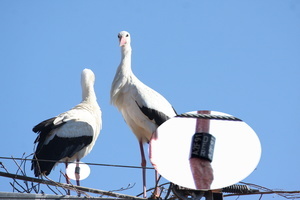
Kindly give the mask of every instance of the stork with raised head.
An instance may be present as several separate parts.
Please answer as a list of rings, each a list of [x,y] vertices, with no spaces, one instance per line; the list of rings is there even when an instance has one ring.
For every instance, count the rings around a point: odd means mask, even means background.
[[[157,129],[157,127],[170,118],[176,116],[176,112],[168,101],[161,95],[140,81],[133,73],[131,67],[131,59],[132,51],[130,43],[131,43],[131,38],[129,32],[123,31],[118,34],[119,44],[121,47],[121,56],[122,54],[121,62],[116,72],[112,85],[110,95],[112,104],[118,108],[126,122],[139,141],[141,156],[141,165],[143,169],[143,193],[146,198],[146,161],[144,152],[143,143],[149,142],[153,132]]]
[[[95,74],[89,69],[84,69],[81,75],[82,97],[82,102],[70,110],[59,115],[41,122],[34,127],[33,130],[38,135],[34,143],[38,143],[33,157],[31,170],[33,170],[36,177],[43,175],[49,175],[53,167],[60,162],[65,162],[67,168],[68,163],[76,160],[77,164],[77,170],[75,173],[77,185],[79,186],[79,161],[91,151],[99,135],[102,126],[101,111],[96,99],[96,95],[94,90]],[[67,177],[67,184],[69,181]]]

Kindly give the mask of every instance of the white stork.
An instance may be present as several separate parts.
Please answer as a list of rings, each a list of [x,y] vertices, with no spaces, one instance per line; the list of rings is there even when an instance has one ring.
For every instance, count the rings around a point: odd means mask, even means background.
[[[110,95],[112,104],[118,108],[126,122],[139,141],[141,156],[141,165],[143,169],[143,194],[146,198],[146,161],[143,147],[143,143],[149,142],[153,132],[157,129],[157,127],[170,118],[177,114],[169,102],[160,94],[144,84],[133,74],[131,67],[131,57],[132,51],[130,43],[131,41],[130,33],[123,31],[118,34],[119,44],[121,47],[121,56],[122,54],[121,62],[116,72],[112,85]]]
[[[59,115],[41,122],[32,129],[35,132],[39,134],[34,142],[38,144],[33,157],[31,170],[33,170],[36,177],[43,175],[49,175],[53,167],[60,162],[65,162],[67,168],[68,162],[76,161],[78,166],[79,161],[91,151],[96,141],[102,127],[101,112],[100,108],[96,100],[96,95],[94,90],[95,74],[89,69],[84,69],[81,75],[82,97],[82,102],[70,110]],[[75,173],[77,185],[79,185],[79,167]],[[66,182],[69,183],[68,177]],[[52,160],[48,162],[44,160]]]

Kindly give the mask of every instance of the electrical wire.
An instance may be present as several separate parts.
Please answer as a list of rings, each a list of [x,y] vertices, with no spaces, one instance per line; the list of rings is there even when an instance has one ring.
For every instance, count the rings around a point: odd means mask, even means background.
[[[110,164],[93,163],[85,163],[85,164],[93,166],[101,166],[112,167],[129,168],[136,168],[140,169],[143,167],[137,166],[122,165]],[[36,159],[19,158],[11,157],[0,157],[0,159],[14,160],[31,161],[35,160],[42,161],[50,162],[61,163],[66,163],[64,162],[52,160]],[[154,170],[154,168],[152,167],[146,167],[144,168]],[[72,163],[74,162],[70,162],[68,163]]]

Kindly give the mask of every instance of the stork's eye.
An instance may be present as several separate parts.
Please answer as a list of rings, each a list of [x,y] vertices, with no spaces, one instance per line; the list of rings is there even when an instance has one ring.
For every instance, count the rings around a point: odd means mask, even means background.
[[[118,38],[120,38],[121,37],[118,33]]]
[[[125,36],[128,37],[130,35],[128,34]]]

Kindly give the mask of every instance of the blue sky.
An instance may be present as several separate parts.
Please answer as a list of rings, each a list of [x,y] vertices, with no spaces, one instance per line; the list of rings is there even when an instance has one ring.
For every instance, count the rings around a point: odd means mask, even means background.
[[[299,160],[300,100],[300,3],[296,0],[236,1],[148,1],[17,1],[1,0],[0,5],[0,74],[2,115],[0,116],[1,126],[0,156],[9,157],[21,157],[24,152],[28,155],[33,152],[33,142],[36,136],[31,130],[34,125],[69,109],[81,101],[80,74],[84,68],[91,68],[96,76],[95,90],[103,113],[103,130],[92,152],[81,161],[86,162],[140,166],[139,150],[137,140],[125,123],[120,113],[109,102],[109,94],[111,83],[120,60],[120,51],[117,38],[118,32],[125,30],[131,33],[133,53],[132,63],[133,71],[139,79],[165,96],[179,113],[197,110],[208,110],[219,111],[233,115],[242,119],[257,133],[262,145],[262,157],[257,169],[243,181],[260,185],[272,189],[299,190],[300,186]],[[123,192],[132,196],[141,192],[141,171],[136,169],[91,166],[92,176],[81,182],[83,186],[107,190],[112,190],[136,183],[133,189]],[[7,178],[0,177],[1,191],[12,191]],[[16,172],[16,166],[12,161],[0,160],[12,172]],[[153,170],[148,172],[148,187],[153,186]],[[56,180],[62,164],[51,173],[50,178]],[[32,175],[28,163],[27,174]],[[282,199],[276,195],[274,199]]]

